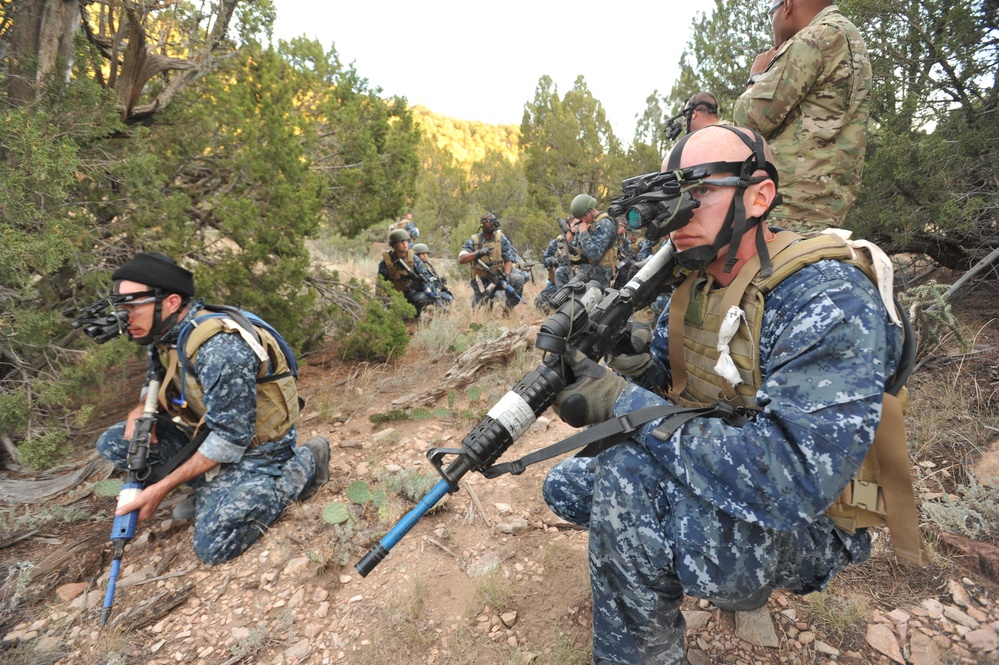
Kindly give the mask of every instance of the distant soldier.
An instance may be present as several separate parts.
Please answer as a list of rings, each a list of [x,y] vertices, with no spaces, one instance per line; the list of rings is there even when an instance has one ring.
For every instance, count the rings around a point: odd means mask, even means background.
[[[616,276],[617,264],[617,224],[609,215],[596,209],[596,199],[587,194],[579,194],[572,201],[570,211],[574,219],[571,228],[575,235],[573,246],[580,256],[580,270],[587,281],[595,281],[604,287],[609,287]]]
[[[675,140],[685,130],[688,134],[708,126],[720,123],[717,98],[710,92],[701,91],[695,94],[685,101],[682,111],[671,119],[666,131],[667,137],[671,140]]]
[[[566,223],[559,219],[562,232],[557,237],[552,239],[542,255],[542,263],[547,271],[547,280],[545,286],[536,298],[534,302],[536,308],[543,313],[549,313],[551,309],[550,301],[558,290],[556,273],[560,268],[570,269],[572,265],[572,260],[579,257],[570,248],[574,236]]]
[[[417,257],[423,262],[424,266],[431,277],[431,281],[430,286],[437,298],[437,305],[443,305],[449,304],[454,301],[454,297],[447,287],[447,280],[438,274],[430,260],[429,253],[429,247],[423,243],[417,243],[411,248]]]
[[[774,2],[769,10],[776,47],[755,57],[745,92],[738,98],[732,115],[736,125],[756,130],[769,141],[780,180],[783,203],[770,214],[771,223],[796,230],[809,230],[841,225],[859,192],[863,171],[872,82],[872,72],[865,43],[858,29],[828,0]]]
[[[420,317],[422,310],[433,301],[428,285],[432,277],[422,262],[409,247],[409,235],[404,229],[395,229],[389,235],[390,249],[385,251],[378,266],[378,275],[391,283],[394,288],[403,293],[405,297],[416,309],[416,318]]]
[[[476,307],[485,302],[492,304],[493,298],[505,295],[504,304],[507,311],[521,301],[525,281],[522,272],[513,268],[517,258],[511,243],[499,229],[500,223],[494,214],[490,212],[482,215],[480,222],[480,232],[472,235],[463,245],[458,257],[458,263],[470,265],[471,286],[473,291],[472,307]]]
[[[407,212],[397,221],[389,226],[389,232],[400,229],[404,230],[408,233],[411,240],[414,240],[418,238],[420,234],[419,230],[413,221],[413,216],[411,212]]]

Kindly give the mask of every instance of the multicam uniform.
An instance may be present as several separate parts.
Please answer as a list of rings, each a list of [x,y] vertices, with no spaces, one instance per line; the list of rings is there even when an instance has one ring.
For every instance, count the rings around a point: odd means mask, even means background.
[[[602,212],[595,219],[587,231],[576,235],[573,240],[573,246],[580,255],[581,261],[580,274],[586,275],[587,281],[597,281],[602,287],[609,287],[616,276],[617,260],[617,225],[613,218]],[[564,286],[563,282],[559,287]]]
[[[773,152],[784,203],[773,210],[769,218],[772,225],[801,230],[841,226],[859,191],[863,170],[872,81],[872,72],[865,44],[857,28],[833,5],[820,11],[810,23],[780,47],[766,70],[738,99],[733,110],[734,124],[755,130],[766,138]]]
[[[589,548],[593,602],[594,659],[596,663],[683,663],[684,620],[679,610],[683,594],[727,600],[745,599],[767,585],[802,594],[823,588],[840,569],[869,557],[870,540],[864,528],[853,534],[836,528],[825,513],[854,474],[871,445],[881,417],[884,386],[898,366],[902,346],[900,330],[891,323],[875,286],[858,268],[839,261],[823,260],[804,266],[780,282],[764,298],[760,329],[751,333],[750,350],[758,350],[759,389],[748,398],[757,410],[753,420],[739,429],[715,419],[696,418],[663,439],[656,435],[657,420],[640,428],[631,441],[613,447],[594,458],[573,457],[555,466],[544,483],[545,502],[561,517],[590,529]],[[653,366],[618,397],[614,407],[615,417],[667,401],[658,395],[672,385],[669,344],[701,339],[709,282],[700,281],[681,318],[683,330],[668,330],[669,306],[659,320],[650,349]]]
[[[276,391],[294,394],[277,397],[273,389],[268,397],[257,387],[261,361],[239,334],[218,333],[205,340],[192,359],[196,369],[196,390],[188,390],[189,408],[177,416],[188,426],[201,421],[211,431],[197,451],[220,465],[189,483],[196,488],[196,514],[193,540],[195,553],[204,561],[215,565],[242,554],[297,498],[316,472],[315,459],[310,449],[296,445],[297,395],[293,383]],[[190,430],[161,417],[156,423],[157,444],[150,447],[148,462],[153,469],[169,460],[190,441]],[[185,317],[149,349],[150,362],[146,381],[161,374],[159,357],[167,357],[175,346],[181,329],[201,313],[202,302],[195,303]],[[97,441],[97,450],[116,467],[125,471],[129,443],[124,437],[124,421],[106,430]],[[181,381],[193,378],[181,372],[175,350],[171,356],[177,366],[165,368],[168,377],[164,392],[176,398]],[[293,411],[274,419],[269,417],[285,398],[294,399]],[[259,437],[260,416],[271,423],[264,428],[274,433],[273,437]],[[277,370],[273,361],[269,361],[268,376]]]
[[[433,285],[433,277],[426,268],[422,260],[409,248],[405,257],[398,257],[394,250],[385,250],[378,266],[378,274],[392,284],[395,289],[403,293],[406,298],[416,309],[416,316],[419,317],[424,307],[428,306],[432,301],[431,296],[425,292],[425,285]],[[397,260],[404,263],[408,270],[398,265]]]
[[[480,260],[493,270],[502,273],[504,262],[517,263],[517,257],[511,243],[500,230],[496,230],[490,238],[481,232],[474,234],[462,244],[461,252],[474,253],[483,248],[490,248],[490,255]],[[477,260],[470,264],[471,285],[473,292],[472,306],[476,306],[485,300],[490,292],[497,298],[501,293],[505,295],[505,303],[508,308],[516,305],[520,302],[517,297],[498,288],[494,291],[490,291],[491,282],[486,271],[479,266]],[[522,296],[525,280],[522,271],[515,269],[505,279],[518,296]]]

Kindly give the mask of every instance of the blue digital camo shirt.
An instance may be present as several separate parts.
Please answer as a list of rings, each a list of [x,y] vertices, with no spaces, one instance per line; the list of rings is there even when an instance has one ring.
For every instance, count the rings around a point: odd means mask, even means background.
[[[697,418],[663,441],[653,433],[658,421],[641,428],[636,438],[674,479],[739,520],[775,529],[794,530],[820,517],[854,474],[871,445],[880,419],[883,388],[896,370],[901,352],[901,330],[891,324],[874,285],[857,268],[837,261],[822,261],[803,268],[779,284],[766,298],[760,343],[762,386],[755,399],[760,410],[753,421],[738,429],[714,419]],[[650,349],[654,364],[638,381],[649,387],[667,386],[670,379],[668,351],[668,305],[657,323]],[[617,416],[666,400],[637,385],[629,385],[618,398],[614,411]]]
[[[254,434],[257,407],[256,380],[261,361],[240,336],[235,334],[217,334],[210,338],[201,346],[194,360],[199,382],[204,392],[205,424],[212,431],[198,449],[203,456],[220,463],[238,462],[251,442]],[[203,307],[202,301],[196,301],[183,319],[162,337],[160,344],[174,345],[183,325],[192,320]],[[155,345],[149,345],[150,363],[147,373],[147,381],[155,375],[157,362],[151,357],[155,353]],[[278,443],[286,442],[293,446],[296,440],[296,428],[292,427]]]

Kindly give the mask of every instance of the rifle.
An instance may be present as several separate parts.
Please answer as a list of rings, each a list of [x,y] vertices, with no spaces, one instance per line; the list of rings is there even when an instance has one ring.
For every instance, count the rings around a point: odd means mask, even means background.
[[[436,305],[445,307],[449,304],[447,300],[420,276],[408,267],[405,261],[399,257],[394,257],[393,261],[400,267],[404,269],[413,279],[419,289],[427,295]]]
[[[147,459],[157,407],[157,401],[160,384],[159,380],[152,380],[148,385],[142,416],[135,420],[135,429],[129,445],[127,460],[128,473],[119,494],[117,506],[121,507],[133,501],[143,490],[151,472],[147,464]],[[126,514],[114,517],[110,539],[115,546],[109,574],[108,584],[99,621],[101,628],[105,625],[110,615],[119,572],[125,546],[135,535],[139,511],[134,510]]]
[[[489,274],[490,284],[487,288],[484,295],[486,299],[493,297],[498,288],[515,297],[522,303],[527,304],[526,302],[506,280],[504,274],[496,271],[483,262],[480,258],[476,258],[476,263]]]
[[[448,494],[459,490],[459,480],[470,471],[485,472],[515,442],[554,401],[559,391],[574,380],[571,370],[561,358],[575,349],[598,362],[621,342],[633,313],[651,303],[665,286],[679,280],[674,246],[668,241],[622,289],[601,288],[594,282],[584,283],[581,278],[573,279],[551,299],[556,311],[542,324],[537,336],[536,347],[549,353],[542,363],[526,375],[500,399],[462,441],[461,449],[430,448],[427,457],[442,478],[407,515],[402,518],[354,567],[363,578],[367,576],[423,515]],[[454,457],[445,469],[444,460],[449,456]]]

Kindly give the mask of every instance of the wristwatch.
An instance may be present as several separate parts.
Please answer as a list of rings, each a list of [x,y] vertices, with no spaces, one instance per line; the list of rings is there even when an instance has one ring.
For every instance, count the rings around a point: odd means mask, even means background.
[[[754,85],[760,77],[762,73],[755,73],[750,76],[746,84],[747,87],[750,87]]]

